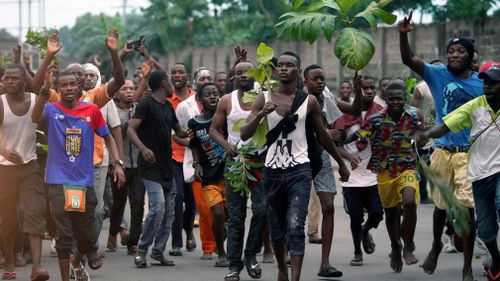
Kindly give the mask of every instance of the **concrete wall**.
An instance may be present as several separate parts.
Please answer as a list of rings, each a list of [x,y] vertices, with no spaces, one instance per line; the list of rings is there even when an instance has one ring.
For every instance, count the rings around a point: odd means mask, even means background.
[[[414,30],[410,35],[410,42],[416,55],[428,61],[438,58],[444,61],[446,60],[446,44],[450,38],[458,36],[469,36],[475,39],[481,62],[489,60],[500,60],[500,18],[491,18],[479,21],[464,21],[414,26]],[[334,82],[352,77],[353,72],[341,66],[333,53],[333,45],[328,42],[323,38],[312,45],[304,42],[277,40],[265,43],[273,47],[277,54],[287,50],[296,51],[301,57],[303,67],[315,63],[322,65],[326,72],[329,80]],[[401,63],[399,48],[399,36],[395,26],[380,27],[372,36],[376,46],[376,52],[370,63],[363,72],[379,78],[385,76],[395,77],[411,75],[411,71]],[[169,66],[178,61],[184,61],[192,53],[192,69],[202,66],[206,66],[216,71],[227,71],[228,67],[232,66],[234,59],[234,45],[186,48],[170,54],[160,59],[162,63]],[[240,44],[248,51],[248,59],[254,60],[258,42],[244,42]]]

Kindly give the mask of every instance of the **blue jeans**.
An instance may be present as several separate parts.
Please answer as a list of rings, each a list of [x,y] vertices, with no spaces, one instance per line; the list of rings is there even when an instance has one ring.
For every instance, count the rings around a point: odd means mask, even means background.
[[[500,215],[498,204],[500,204],[500,172],[483,179],[473,182],[472,183],[472,188],[475,205],[479,238],[486,243],[496,240],[499,228],[498,223],[498,219]]]
[[[228,215],[228,227],[227,246],[229,265],[232,268],[236,268],[240,270],[243,268],[242,256],[245,232],[245,221],[247,213],[247,203],[248,197],[240,194],[239,192],[233,192],[233,188],[226,180],[226,200]],[[252,216],[247,238],[245,249],[245,257],[251,257],[257,254],[262,246],[262,235],[267,224],[266,203],[266,193],[261,180],[251,193],[252,209]]]
[[[307,215],[312,177],[311,171],[309,163],[305,163],[288,169],[278,169],[264,168],[264,186],[267,190],[267,201],[268,219],[270,224],[272,244],[278,244],[288,242],[290,255],[304,255],[305,245],[305,239],[304,226]]]
[[[173,161],[173,180],[175,183],[177,193],[175,199],[175,218],[172,225],[172,248],[183,248],[183,243],[182,230],[184,229],[187,235],[188,234],[193,232],[193,225],[195,213],[195,204],[193,192],[191,184],[184,181],[183,168],[183,163],[179,162]]]
[[[174,200],[176,192],[175,186],[172,181],[169,182],[169,186],[163,186],[158,182],[144,179],[142,179],[148,196],[149,204],[149,208],[138,244],[138,249],[143,252],[147,252],[150,245],[154,244],[152,252],[152,255],[156,256],[163,255],[170,232],[172,223],[174,219]]]

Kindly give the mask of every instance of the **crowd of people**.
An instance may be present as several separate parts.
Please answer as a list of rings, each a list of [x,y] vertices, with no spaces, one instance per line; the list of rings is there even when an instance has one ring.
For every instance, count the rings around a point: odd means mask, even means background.
[[[130,40],[119,53],[118,30],[111,28],[104,41],[112,62],[112,77],[106,82],[100,72],[98,59],[84,65],[73,63],[63,68],[52,63],[62,46],[56,33],[48,37],[46,54],[36,73],[23,61],[20,47],[14,48],[14,63],[2,71],[0,89],[0,224],[2,280],[16,280],[16,267],[25,265],[23,250],[31,254],[32,266],[31,281],[47,281],[51,275],[41,265],[42,239],[48,235],[59,264],[61,279],[91,280],[85,264],[95,271],[102,266],[103,253],[99,240],[104,218],[109,217],[110,223],[106,251],[117,251],[119,234],[136,267],[146,268],[150,259],[160,266],[176,266],[173,258],[198,247],[193,228],[199,224],[203,260],[215,260],[214,266],[229,268],[225,281],[238,281],[244,267],[252,279],[261,279],[262,269],[256,256],[263,250],[263,262],[277,262],[277,281],[300,280],[307,232],[309,242],[322,244],[318,277],[340,277],[344,274],[330,263],[334,226],[334,198],[337,193],[332,157],[338,166],[346,212],[349,216],[354,252],[350,266],[363,266],[363,254],[374,253],[376,245],[370,232],[384,220],[391,246],[389,263],[394,272],[401,272],[404,265],[417,264],[414,241],[418,202],[434,204],[432,246],[421,267],[428,275],[434,272],[444,247],[442,237],[446,224],[449,246],[463,251],[462,281],[474,281],[471,266],[476,233],[492,257],[485,269],[489,280],[500,280],[500,258],[497,241],[500,194],[500,63],[489,62],[479,68],[479,55],[470,37],[451,38],[447,46],[447,61],[425,62],[413,54],[407,36],[412,30],[411,13],[398,24],[402,62],[423,79],[409,94],[405,78],[387,77],[380,79],[356,72],[353,79],[340,82],[338,95],[326,87],[326,71],[317,63],[302,68],[300,56],[288,50],[273,59],[275,88],[265,88],[247,73],[255,66],[239,46],[235,47],[236,59],[230,72],[215,72],[205,67],[196,68],[191,82],[189,66],[175,62],[168,70],[155,61],[143,44],[138,48],[145,60],[139,68],[125,69],[123,65],[135,48]],[[248,158],[255,163],[262,163],[250,194],[243,193],[225,178],[229,163],[252,139],[262,121],[267,124],[266,145]],[[445,183],[454,200],[448,200],[442,189],[435,188],[427,194],[426,175],[418,165],[419,159],[429,162],[432,176]],[[467,221],[467,228],[455,231],[447,213],[453,201],[465,208],[468,218],[453,218]],[[249,198],[251,202],[251,220],[247,231],[245,223]],[[260,93],[254,102],[244,97],[250,90]],[[123,216],[128,199],[130,206],[130,222]],[[322,214],[321,234],[318,230],[320,210]],[[166,252],[169,238],[172,247]]]

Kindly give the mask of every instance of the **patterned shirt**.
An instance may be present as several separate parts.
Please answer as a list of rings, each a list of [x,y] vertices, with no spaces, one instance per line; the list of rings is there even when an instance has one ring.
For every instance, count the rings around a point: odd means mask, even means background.
[[[372,148],[372,155],[367,168],[376,173],[380,173],[387,170],[392,177],[396,177],[403,172],[407,170],[416,170],[416,161],[415,152],[412,143],[413,137],[417,130],[423,129],[423,125],[415,107],[407,106],[404,111],[399,122],[395,123],[388,114],[387,109],[372,115],[362,124],[360,129],[356,134],[361,138],[369,138]]]

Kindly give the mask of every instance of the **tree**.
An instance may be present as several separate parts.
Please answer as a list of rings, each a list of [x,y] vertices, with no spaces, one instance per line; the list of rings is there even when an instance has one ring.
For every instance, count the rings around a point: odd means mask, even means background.
[[[440,6],[433,6],[434,21],[443,22],[449,20],[468,20],[481,19],[486,17],[489,10],[496,6],[500,2],[497,0],[447,0],[447,4]]]

